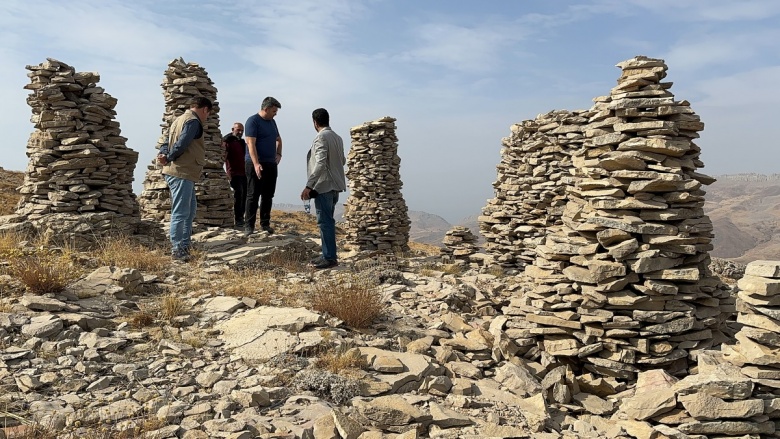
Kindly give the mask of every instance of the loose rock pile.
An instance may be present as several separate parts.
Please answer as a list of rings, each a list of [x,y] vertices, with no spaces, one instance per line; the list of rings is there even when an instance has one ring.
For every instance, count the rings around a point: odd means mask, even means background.
[[[27,101],[32,109],[35,130],[30,136],[27,147],[29,161],[24,182],[20,190],[22,197],[11,225],[21,226],[28,219],[37,230],[79,243],[89,241],[110,233],[134,233],[140,220],[139,206],[131,186],[138,153],[125,146],[127,139],[120,135],[119,123],[114,120],[117,101],[97,85],[100,75],[94,72],[79,72],[65,63],[50,58],[42,64],[26,67],[31,82],[24,87],[31,91]]]
[[[395,133],[395,118],[385,117],[350,129],[352,144],[348,155],[346,175],[349,181],[350,195],[345,205],[344,219],[345,225],[346,243],[349,248],[361,250],[408,250],[410,223],[407,207],[401,192],[402,184],[399,171],[401,159],[397,154],[398,145]]]
[[[704,126],[686,101],[675,101],[668,84],[661,82],[668,70],[662,60],[639,57],[617,64],[624,70],[610,96],[596,98],[585,131],[583,148],[572,153],[573,163],[581,174],[567,190],[567,203],[561,218],[563,225],[549,228],[543,245],[536,246],[537,259],[525,271],[538,287],[513,300],[505,313],[522,315],[518,322],[525,338],[537,338],[539,353],[546,362],[574,361],[591,373],[633,381],[638,371],[662,367],[673,374],[687,374],[689,353],[708,348],[724,340],[721,329],[726,317],[734,312],[734,302],[708,268],[713,226],[703,213],[704,191],[700,187],[714,180],[695,171],[704,164],[699,160],[700,149],[691,141]]]
[[[458,262],[470,264],[470,256],[478,252],[479,248],[477,244],[478,238],[471,232],[469,228],[461,226],[455,226],[445,234],[443,241],[444,247],[441,248],[442,259],[446,262],[451,263]]]
[[[198,205],[194,226],[216,226],[225,227],[234,225],[232,193],[223,166],[224,162],[219,125],[219,105],[217,101],[217,91],[204,68],[193,62],[186,63],[180,58],[170,62],[165,72],[162,85],[165,102],[165,110],[163,116],[162,133],[158,141],[157,148],[168,140],[168,130],[173,120],[189,108],[193,98],[202,96],[211,100],[214,106],[210,115],[204,124],[204,139],[206,150],[206,162],[200,181],[196,183],[196,194]],[[166,222],[170,220],[170,193],[162,174],[162,169],[153,162],[148,165],[140,200],[143,217]]]
[[[575,177],[571,155],[581,148],[585,138],[584,131],[590,112],[560,110],[537,116],[534,120],[524,121],[511,127],[511,135],[502,139],[501,161],[498,166],[498,178],[493,184],[496,196],[485,206],[479,219],[481,232],[486,241],[485,251],[494,257],[495,261],[506,268],[522,268],[532,263],[536,255],[535,248],[542,244],[547,234],[547,228],[561,224],[561,217],[566,201],[566,188],[572,185]]]

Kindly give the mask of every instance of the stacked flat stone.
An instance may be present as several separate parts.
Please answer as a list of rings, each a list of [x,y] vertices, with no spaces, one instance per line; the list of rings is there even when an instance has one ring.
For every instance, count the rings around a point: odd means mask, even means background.
[[[121,136],[120,124],[115,120],[117,100],[97,85],[101,77],[95,72],[76,72],[75,68],[49,57],[45,63],[26,67],[31,82],[23,88],[31,90],[27,100],[33,112],[31,120],[35,128],[27,143],[28,166],[20,192],[22,196],[16,214],[33,222],[37,228],[47,230],[60,238],[71,238],[79,234],[92,234],[96,237],[111,233],[133,233],[140,220],[139,205],[132,189],[133,174],[139,154],[126,146],[126,138]]]
[[[772,393],[780,393],[780,261],[754,261],[747,265],[744,276],[738,281],[737,322],[743,325],[741,330],[736,335],[737,345],[722,347],[728,354],[728,359],[742,366],[743,373],[757,380],[757,384],[766,386]]]
[[[407,207],[401,191],[402,183],[399,172],[401,159],[397,154],[398,146],[396,134],[395,118],[384,117],[377,120],[368,122],[350,129],[351,145],[347,160],[347,177],[349,181],[350,195],[345,204],[344,223],[346,246],[355,250],[408,251],[410,224]]]
[[[470,256],[479,251],[478,242],[478,238],[471,232],[469,228],[461,226],[455,226],[446,233],[442,242],[444,246],[440,249],[443,262],[452,263],[460,262],[463,263],[470,263]]]
[[[588,372],[631,380],[642,370],[662,367],[674,375],[687,373],[690,352],[705,349],[722,340],[720,328],[735,305],[717,279],[708,272],[713,226],[703,212],[704,192],[700,187],[715,180],[695,171],[704,165],[699,159],[700,148],[692,142],[704,125],[686,101],[675,101],[668,83],[661,82],[668,70],[663,60],[637,57],[618,64],[623,73],[609,96],[595,98],[583,148],[572,155],[574,164],[582,174],[567,191],[568,202],[562,216],[563,225],[549,230],[544,245],[538,246],[535,264],[525,269],[538,287],[512,303],[514,310],[525,314],[528,336],[538,337],[539,354],[551,363],[562,357],[579,361]]]
[[[543,242],[549,227],[561,224],[560,218],[566,203],[565,189],[572,184],[574,176],[571,154],[582,147],[584,139],[584,125],[588,122],[589,112],[560,110],[541,115],[511,126],[511,135],[502,139],[501,162],[497,166],[498,176],[494,184],[495,198],[490,200],[479,218],[480,230],[486,241],[485,250],[494,260],[505,268],[522,268],[532,263],[535,257],[535,248]]]
[[[162,85],[165,102],[161,135],[156,148],[167,142],[169,129],[172,122],[190,107],[192,100],[197,97],[205,97],[211,100],[214,106],[204,125],[204,139],[206,151],[206,161],[201,178],[196,184],[196,195],[198,204],[194,226],[218,226],[222,227],[234,225],[232,193],[223,166],[224,162],[219,123],[219,105],[217,101],[217,90],[204,68],[193,62],[186,63],[180,58],[170,62],[165,72]],[[162,168],[153,162],[148,167],[140,200],[143,217],[166,222],[170,220],[170,193],[162,174]]]

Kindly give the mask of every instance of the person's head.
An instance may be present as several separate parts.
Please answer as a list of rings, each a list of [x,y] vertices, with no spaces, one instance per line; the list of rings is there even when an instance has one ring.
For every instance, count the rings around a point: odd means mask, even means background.
[[[329,127],[329,114],[326,109],[322,108],[318,108],[313,111],[312,116],[313,121],[315,124],[315,129],[318,128]]]
[[[244,132],[244,128],[243,124],[239,122],[235,122],[233,125],[231,133],[240,139],[242,136]]]
[[[213,105],[211,101],[207,98],[201,96],[194,98],[189,108],[197,114],[201,121],[205,121],[209,114],[212,110]]]
[[[277,113],[281,106],[280,102],[276,99],[269,96],[263,100],[261,105],[260,116],[268,120],[273,119]]]

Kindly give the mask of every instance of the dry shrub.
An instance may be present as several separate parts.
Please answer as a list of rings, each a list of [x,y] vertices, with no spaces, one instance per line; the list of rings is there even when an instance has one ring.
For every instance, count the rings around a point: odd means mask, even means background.
[[[25,287],[27,291],[33,294],[40,295],[51,293],[57,293],[63,291],[68,284],[77,278],[78,273],[64,258],[44,253],[24,256],[11,260],[8,269],[9,274],[19,280]]]
[[[152,313],[145,309],[142,309],[129,315],[126,320],[131,327],[138,329],[150,326],[155,322],[155,317]]]
[[[446,274],[454,275],[456,276],[462,274],[465,270],[465,269],[464,265],[460,264],[445,264],[442,268],[443,273]]]
[[[116,266],[124,268],[133,268],[141,271],[158,272],[164,270],[170,266],[170,257],[166,252],[161,249],[151,249],[123,235],[111,237],[100,243],[95,255],[100,265]]]
[[[376,280],[360,273],[344,273],[334,277],[320,280],[315,283],[311,296],[311,305],[315,310],[328,313],[344,321],[347,325],[357,328],[366,328],[378,317],[382,314],[386,306]]]
[[[173,294],[170,294],[163,297],[160,301],[159,309],[160,309],[161,318],[165,320],[170,320],[177,316],[184,314],[186,311],[187,307],[183,299],[178,296]]]
[[[505,272],[504,268],[497,264],[493,264],[488,267],[485,272],[488,274],[498,277],[504,277],[506,273]]]

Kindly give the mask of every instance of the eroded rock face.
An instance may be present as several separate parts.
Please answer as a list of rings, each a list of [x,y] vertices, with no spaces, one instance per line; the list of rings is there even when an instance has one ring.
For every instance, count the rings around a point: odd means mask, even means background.
[[[195,62],[186,63],[180,58],[170,61],[164,75],[162,85],[165,102],[161,135],[156,148],[167,141],[169,127],[174,120],[189,108],[193,98],[202,96],[211,100],[214,106],[204,125],[204,139],[206,151],[206,161],[200,181],[196,183],[197,209],[194,227],[198,229],[208,226],[232,226],[234,222],[232,193],[223,167],[224,161],[219,122],[219,104],[217,100],[217,90],[205,69]],[[148,165],[140,200],[143,217],[159,221],[170,222],[170,193],[159,166],[153,162]]]
[[[139,206],[132,189],[133,174],[139,154],[128,147],[115,118],[117,100],[97,85],[101,76],[95,72],[77,72],[75,68],[50,57],[44,64],[26,66],[30,83],[24,87],[31,91],[27,101],[32,110],[31,120],[35,128],[27,144],[28,167],[20,191],[22,198],[13,217],[6,220],[3,229],[23,232],[34,231],[70,241],[77,245],[86,244],[110,233],[135,234],[140,222]]]
[[[400,164],[401,160],[397,153],[398,145],[397,141],[395,119],[391,117],[385,117],[349,129],[352,143],[347,159],[347,176],[349,183],[350,195],[345,204],[344,220],[347,246],[352,249],[361,250],[402,251],[408,250],[410,223],[407,206],[401,193]]]

